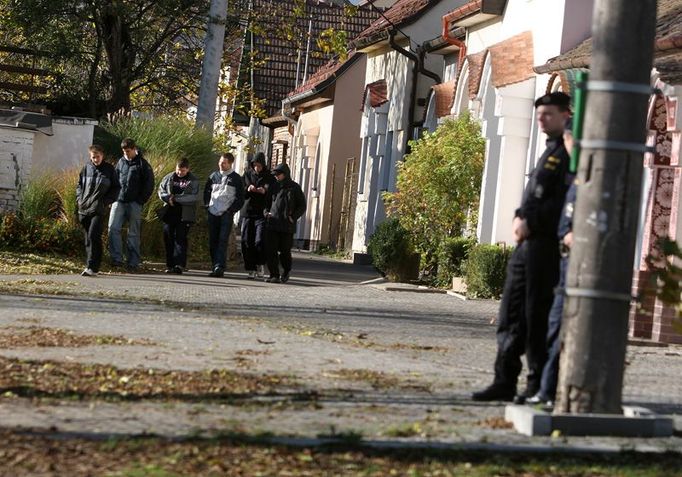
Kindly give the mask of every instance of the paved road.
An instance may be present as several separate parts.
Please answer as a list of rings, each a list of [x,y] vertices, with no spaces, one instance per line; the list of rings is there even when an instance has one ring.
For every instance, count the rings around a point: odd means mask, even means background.
[[[495,350],[494,326],[489,325],[498,308],[494,301],[462,301],[450,295],[386,291],[381,284],[360,284],[378,277],[371,267],[360,267],[307,254],[297,254],[293,278],[289,284],[270,284],[246,279],[245,273],[230,273],[223,279],[210,278],[198,270],[181,276],[104,274],[93,280],[76,276],[0,277],[1,282],[16,284],[17,292],[0,296],[0,326],[35,326],[58,328],[86,335],[122,335],[128,338],[153,340],[154,345],[92,346],[78,348],[26,347],[0,350],[2,356],[72,362],[112,364],[124,368],[155,368],[194,371],[223,368],[258,374],[279,374],[294,377],[299,383],[297,391],[315,392],[319,400],[295,405],[285,396],[256,399],[257,403],[198,403],[185,400],[124,402],[78,402],[49,399],[37,401],[21,398],[0,398],[0,422],[9,427],[55,427],[63,431],[132,434],[147,432],[169,435],[234,431],[305,437],[352,431],[371,439],[395,438],[455,442],[566,446],[597,445],[614,447],[634,445],[681,449],[680,438],[663,440],[573,439],[559,442],[548,438],[526,438],[498,425],[504,406],[495,403],[482,405],[468,400],[471,390],[487,384],[492,378],[491,366]],[[682,418],[682,347],[630,347],[624,394],[628,403],[644,405]],[[48,289],[62,294],[34,296],[31,291]],[[392,385],[376,380],[376,376],[393,379]]]

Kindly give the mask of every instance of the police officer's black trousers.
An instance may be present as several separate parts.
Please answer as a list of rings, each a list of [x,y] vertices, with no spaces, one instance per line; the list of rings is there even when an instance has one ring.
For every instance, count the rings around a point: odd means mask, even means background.
[[[525,352],[528,366],[528,373],[526,395],[533,395],[539,390],[543,366],[547,358],[546,339],[548,323],[548,316],[553,300],[553,291],[559,279],[559,261],[558,240],[540,237],[528,239],[515,249],[508,263],[506,279],[498,319],[497,339],[498,347],[495,363],[495,384],[510,389],[516,389],[517,380],[522,368],[521,357]]]

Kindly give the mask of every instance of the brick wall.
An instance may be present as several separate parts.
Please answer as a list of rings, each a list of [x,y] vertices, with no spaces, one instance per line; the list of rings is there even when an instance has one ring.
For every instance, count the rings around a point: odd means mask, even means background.
[[[498,88],[504,86],[520,82],[535,76],[533,69],[533,40],[531,32],[524,32],[494,45],[489,48],[492,64],[492,81],[494,86]]]
[[[274,130],[273,135],[272,155],[271,162],[271,168],[281,163],[289,163],[289,157],[291,153],[291,137],[288,126],[282,126]]]
[[[21,187],[27,183],[31,172],[34,132],[0,127],[0,213],[17,210],[19,203],[19,194]]]

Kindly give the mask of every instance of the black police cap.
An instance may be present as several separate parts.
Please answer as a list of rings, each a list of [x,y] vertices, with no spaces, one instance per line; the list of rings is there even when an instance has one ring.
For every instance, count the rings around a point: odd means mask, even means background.
[[[565,108],[569,108],[571,99],[570,96],[562,92],[551,92],[553,93],[546,94],[538,98],[535,102],[535,106],[536,108],[543,105],[554,105]]]

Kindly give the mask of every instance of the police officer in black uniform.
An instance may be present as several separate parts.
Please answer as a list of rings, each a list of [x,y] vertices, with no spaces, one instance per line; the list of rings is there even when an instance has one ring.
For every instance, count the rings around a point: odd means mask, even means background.
[[[553,289],[558,284],[560,259],[557,228],[569,183],[569,156],[564,145],[562,136],[566,120],[570,117],[570,96],[560,92],[554,92],[538,98],[535,103],[537,120],[540,128],[548,137],[546,147],[528,181],[520,208],[516,210],[512,227],[517,246],[509,261],[504,289],[499,312],[497,335],[498,350],[494,366],[495,375],[493,383],[483,390],[473,393],[472,399],[479,401],[491,401],[495,400],[523,402],[525,398],[535,395],[539,389],[543,367],[547,358],[546,340],[548,325],[548,316],[553,300]],[[518,377],[522,369],[521,357],[525,352],[528,366],[527,388],[525,392],[515,398]]]

